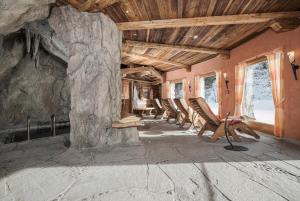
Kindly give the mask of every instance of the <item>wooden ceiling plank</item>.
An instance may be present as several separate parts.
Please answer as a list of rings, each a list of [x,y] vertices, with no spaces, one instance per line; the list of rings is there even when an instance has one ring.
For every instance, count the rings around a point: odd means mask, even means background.
[[[127,68],[121,69],[121,74],[127,74],[125,75],[129,74],[145,72],[150,72],[150,76],[151,75],[157,79],[162,81],[163,79],[163,78],[160,72],[159,72],[154,68],[150,66],[145,67],[144,65],[143,67],[129,68]]]
[[[122,56],[134,58],[132,59],[145,60],[148,62],[150,61],[152,64],[153,62],[156,63],[165,64],[171,66],[176,66],[182,68],[188,68],[188,65],[183,64],[176,62],[164,60],[153,57],[152,57],[145,55],[136,54],[134,53],[122,52]]]
[[[148,29],[147,32],[146,41],[149,42],[150,33],[150,29]]]
[[[209,6],[207,10],[207,14],[205,15],[209,16],[212,16],[217,2],[219,0],[210,0],[210,2]]]
[[[156,43],[151,43],[135,41],[128,40],[122,45],[127,46],[141,47],[154,48],[159,48],[157,49],[163,48],[167,48],[175,50],[198,53],[213,54],[229,54],[229,51],[227,50],[223,50],[211,48],[195,47],[191,46],[179,45],[175,45]]]
[[[122,1],[123,0],[87,0],[84,2],[77,0],[61,0],[59,1],[67,3],[69,4],[76,8],[80,11],[88,11],[93,12],[100,11]]]
[[[138,82],[143,83],[156,85],[158,83],[154,82],[148,81],[135,78],[134,79],[132,78],[128,78],[125,77],[121,79],[124,80],[125,80]]]
[[[115,4],[118,3],[122,2],[124,0],[95,0],[95,3],[93,3],[100,6],[100,10],[102,10]]]
[[[178,18],[182,18],[183,16],[183,4],[182,0],[177,0],[178,8],[177,12],[177,16]]]
[[[235,15],[215,16],[199,17],[191,18],[169,19],[162,20],[144,21],[125,22],[117,23],[119,29],[123,31],[128,30],[154,29],[166,28],[185,27],[199,26],[220,25],[245,24],[258,23],[268,22],[275,19],[296,18],[300,18],[300,11],[294,11],[290,12],[279,12],[265,13],[243,14]]]

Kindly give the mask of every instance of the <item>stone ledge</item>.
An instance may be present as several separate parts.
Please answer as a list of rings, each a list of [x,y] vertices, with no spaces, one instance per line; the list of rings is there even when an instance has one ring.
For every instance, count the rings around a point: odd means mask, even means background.
[[[137,128],[137,126],[132,126],[130,127],[126,127],[112,128],[112,133],[108,139],[108,145],[123,144],[135,144],[140,142],[139,139],[139,134]]]

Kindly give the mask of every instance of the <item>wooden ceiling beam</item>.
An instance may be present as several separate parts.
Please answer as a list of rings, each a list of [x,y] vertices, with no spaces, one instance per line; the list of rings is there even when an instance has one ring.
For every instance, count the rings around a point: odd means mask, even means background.
[[[124,77],[126,78],[122,78],[122,80],[126,80],[131,81],[143,83],[151,85],[157,85],[161,83],[162,82],[154,81],[153,82],[139,79],[128,78]]]
[[[135,41],[127,40],[122,44],[125,46],[145,47],[148,48],[167,48],[175,50],[190,52],[198,53],[211,54],[220,54],[229,55],[229,51],[227,50],[223,50],[211,48],[206,48],[189,46],[181,45],[175,45],[156,43],[151,43]]]
[[[78,0],[58,0],[58,3],[63,3],[72,5],[74,7],[80,11],[94,12],[101,11],[104,9],[122,1],[123,0],[87,0],[83,2]]]
[[[296,18],[292,19],[283,19],[275,20],[270,23],[270,27],[276,32],[283,32],[290,31],[297,28],[300,24],[300,20],[299,18]]]
[[[129,74],[145,72],[150,72],[151,74],[152,75],[156,77],[157,79],[162,81],[163,79],[163,78],[160,72],[155,69],[155,68],[149,66],[147,67],[142,66],[144,67],[129,68],[125,68],[121,69],[121,74],[125,74],[125,75]]]
[[[145,55],[142,55],[134,53],[122,52],[122,56],[125,56],[130,57],[134,59],[142,60],[151,61],[151,63],[158,63],[167,65],[174,66],[182,68],[188,68],[189,66],[184,64],[172,61],[171,61],[160,59],[153,57]]]
[[[201,17],[189,18],[167,19],[162,20],[142,21],[125,22],[117,23],[118,26],[121,31],[131,30],[154,29],[166,28],[189,27],[201,26],[216,25],[227,25],[240,24],[261,23],[268,22],[275,19],[298,18],[300,17],[300,11],[294,11],[292,12],[279,12],[265,13],[243,14],[235,15],[213,16]]]

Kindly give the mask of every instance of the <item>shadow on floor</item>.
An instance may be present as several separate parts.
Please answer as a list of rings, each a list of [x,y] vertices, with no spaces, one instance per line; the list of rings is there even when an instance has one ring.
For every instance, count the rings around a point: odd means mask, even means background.
[[[69,200],[74,200],[73,196],[86,198],[86,196],[102,196],[118,192],[125,186],[132,191],[125,195],[135,192],[137,196],[145,196],[155,192],[156,197],[149,200],[179,200],[188,196],[190,201],[196,198],[203,198],[199,200],[241,200],[244,193],[257,196],[251,200],[261,200],[260,195],[267,196],[272,200],[278,200],[283,197],[292,200],[298,196],[295,189],[300,186],[300,150],[297,146],[282,142],[262,133],[260,141],[252,138],[242,137],[241,145],[246,146],[249,150],[245,152],[232,152],[223,148],[227,143],[224,137],[215,143],[209,142],[210,132],[199,138],[195,132],[188,131],[188,126],[180,129],[174,124],[168,124],[163,121],[146,122],[147,127],[140,130],[140,143],[133,145],[119,145],[108,147],[80,150],[68,149],[64,146],[65,136],[60,136],[49,138],[33,140],[28,143],[11,144],[0,147],[0,185],[7,186],[0,189],[0,201],[2,189],[15,189],[13,195],[19,197],[34,196],[41,196],[39,200],[48,199],[50,195],[61,192],[68,192]],[[27,186],[35,190],[37,185],[45,186],[46,182],[48,190],[41,194],[40,191],[30,190],[31,194],[21,189]],[[98,189],[90,190],[100,185],[104,188],[108,184],[112,190],[100,191]],[[278,192],[289,182],[293,182],[287,191]],[[238,193],[232,193],[230,189],[238,189]],[[132,200],[123,197],[118,200]],[[59,198],[62,194],[56,194]],[[259,193],[263,188],[264,192]],[[245,184],[247,188],[242,187]]]

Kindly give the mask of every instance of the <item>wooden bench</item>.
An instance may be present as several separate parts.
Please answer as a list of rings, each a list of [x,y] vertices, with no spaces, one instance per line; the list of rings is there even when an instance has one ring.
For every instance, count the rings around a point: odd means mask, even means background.
[[[132,144],[139,143],[139,135],[137,127],[139,126],[143,126],[143,123],[139,120],[141,119],[134,116],[129,116],[117,121],[116,121],[112,123],[112,131],[111,138],[109,138],[113,140],[107,143],[111,145],[114,144]]]
[[[145,125],[141,122],[142,121],[131,122],[122,123],[122,122],[117,121],[112,123],[112,128],[121,128],[136,127]]]

